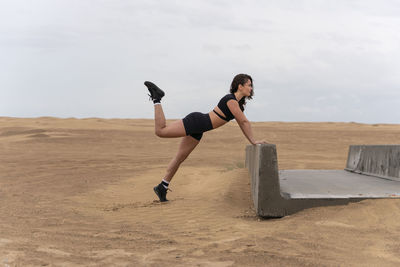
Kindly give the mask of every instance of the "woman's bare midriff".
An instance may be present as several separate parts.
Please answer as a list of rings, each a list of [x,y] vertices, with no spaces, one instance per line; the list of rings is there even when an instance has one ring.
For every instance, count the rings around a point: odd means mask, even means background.
[[[212,111],[208,113],[210,114],[209,115],[212,123],[213,129],[215,129],[227,123],[228,122],[224,120],[219,117]],[[224,113],[217,107],[216,107],[213,109],[221,115],[225,117]]]

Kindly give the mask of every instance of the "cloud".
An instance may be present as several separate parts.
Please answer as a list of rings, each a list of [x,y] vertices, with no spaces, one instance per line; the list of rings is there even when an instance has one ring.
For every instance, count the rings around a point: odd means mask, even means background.
[[[227,91],[234,74],[250,73],[255,81],[255,98],[249,102],[246,112],[250,120],[287,120],[292,121],[345,120],[367,122],[382,118],[386,121],[400,122],[392,106],[398,105],[400,81],[398,73],[400,58],[398,49],[400,38],[398,34],[400,5],[395,1],[287,1],[224,1],[172,1],[151,0],[145,1],[101,0],[94,5],[89,1],[3,1],[0,11],[0,112],[5,115],[26,114],[38,114],[38,108],[19,96],[28,96],[41,103],[40,111],[45,115],[85,117],[89,116],[136,117],[153,118],[152,108],[148,106],[143,80],[153,80],[167,90],[164,109],[169,118],[180,118],[193,109],[204,112],[212,108]],[[58,109],[50,103],[61,103]],[[67,108],[76,105],[80,107],[75,109]]]
[[[214,54],[219,54],[222,50],[222,46],[213,44],[204,44],[202,47],[202,49],[206,52],[208,52]]]

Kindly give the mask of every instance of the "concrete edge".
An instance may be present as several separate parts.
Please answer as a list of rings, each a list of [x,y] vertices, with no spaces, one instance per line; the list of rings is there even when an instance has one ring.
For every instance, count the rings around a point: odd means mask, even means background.
[[[381,178],[396,181],[400,181],[400,145],[350,145],[345,170],[352,172]]]

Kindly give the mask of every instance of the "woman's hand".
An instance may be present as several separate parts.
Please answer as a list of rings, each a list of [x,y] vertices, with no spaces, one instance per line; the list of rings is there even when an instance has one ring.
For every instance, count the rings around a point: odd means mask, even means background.
[[[264,140],[259,140],[261,141],[255,141],[254,144],[270,144],[268,142]]]

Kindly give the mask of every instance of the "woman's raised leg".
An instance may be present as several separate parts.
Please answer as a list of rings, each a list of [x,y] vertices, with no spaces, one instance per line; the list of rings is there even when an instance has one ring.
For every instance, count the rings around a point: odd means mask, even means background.
[[[182,137],[186,135],[186,132],[182,120],[174,122],[167,126],[165,116],[161,104],[161,99],[164,97],[165,93],[153,83],[149,81],[143,82],[150,92],[150,96],[153,101],[154,105],[155,123],[155,132],[157,136],[162,137]]]
[[[168,138],[177,137],[182,137],[186,136],[186,132],[182,120],[175,121],[168,125],[166,125],[166,121],[164,113],[161,104],[155,104],[154,106],[155,120],[155,132],[157,136],[162,137]]]

